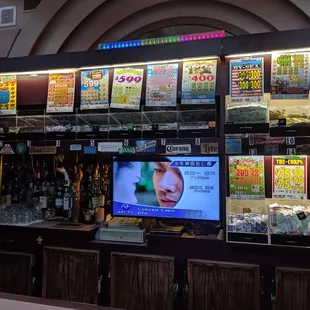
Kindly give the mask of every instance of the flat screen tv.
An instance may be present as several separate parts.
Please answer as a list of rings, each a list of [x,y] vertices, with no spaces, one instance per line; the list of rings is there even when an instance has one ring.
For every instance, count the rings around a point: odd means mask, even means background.
[[[220,219],[219,168],[219,157],[213,156],[148,156],[140,157],[136,155],[132,156],[124,156],[126,155],[113,158],[113,195],[112,212],[113,216],[142,217],[198,220],[204,220],[217,221]]]

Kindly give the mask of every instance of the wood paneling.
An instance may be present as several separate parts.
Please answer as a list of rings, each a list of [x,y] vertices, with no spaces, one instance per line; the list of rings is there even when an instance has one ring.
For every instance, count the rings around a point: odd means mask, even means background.
[[[32,276],[32,267],[34,264],[34,257],[30,254],[20,253],[4,252],[0,252],[0,292],[12,293],[14,294],[29,295],[31,290]]]
[[[277,268],[276,269],[277,284],[276,295],[276,310],[309,310],[310,304],[310,270],[308,269]]]
[[[174,271],[174,258],[170,257],[140,255],[117,253],[112,253],[111,270],[111,306],[116,307],[125,308],[129,310],[173,310],[173,293]]]
[[[66,248],[46,247],[45,246],[43,256],[43,283],[42,296],[46,298],[71,301],[93,304],[97,304],[98,296],[98,281],[99,259],[99,251],[90,251]]]
[[[259,310],[259,280],[259,267],[255,265],[248,265],[234,264],[197,260],[188,260],[188,310]]]

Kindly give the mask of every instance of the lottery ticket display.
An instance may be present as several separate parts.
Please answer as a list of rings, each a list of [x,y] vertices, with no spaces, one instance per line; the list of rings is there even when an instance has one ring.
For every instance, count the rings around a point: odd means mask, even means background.
[[[303,53],[285,53],[281,54],[275,53],[272,56],[271,81],[271,99],[308,99],[309,95],[309,54]]]
[[[252,58],[248,59],[236,59],[230,61],[230,102],[246,102],[261,101],[263,100],[264,86],[263,58]]]
[[[75,81],[75,72],[69,73],[53,73],[49,74],[48,98],[47,101],[47,113],[58,113],[73,112],[74,106]]]
[[[246,199],[244,200],[253,199],[265,199],[265,192],[264,169],[264,156],[229,156],[229,172],[230,194],[230,199]]]
[[[139,110],[140,106],[141,95],[143,79],[143,69],[127,68],[114,68],[114,74],[112,90],[111,105],[109,105],[113,108],[128,109]]]
[[[0,76],[0,115],[15,115],[16,113],[17,91],[17,80],[16,75],[12,75],[8,76]]]
[[[272,174],[273,180],[272,187],[273,185],[272,196],[273,198],[296,199],[300,199],[307,200],[307,156],[272,156],[272,168],[273,166]]]
[[[95,70],[86,70],[81,72],[81,104],[80,106],[81,110],[86,110],[97,109],[108,108],[109,100],[109,69],[97,69]]]
[[[148,65],[147,69],[146,102],[146,106],[158,107],[159,106],[176,106],[177,102],[177,88],[178,68],[178,64],[158,64],[154,65]]]
[[[201,61],[189,61],[183,63],[182,90],[181,104],[214,104],[215,102],[216,73],[217,69],[217,60],[203,60]]]

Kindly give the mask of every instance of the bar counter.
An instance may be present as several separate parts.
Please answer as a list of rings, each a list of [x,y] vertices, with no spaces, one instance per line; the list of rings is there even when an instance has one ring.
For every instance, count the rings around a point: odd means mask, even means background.
[[[14,295],[10,294],[0,293],[0,309],[11,310],[21,309],[26,310],[62,310],[66,309],[83,310],[122,310],[118,308],[101,307],[71,302],[64,301],[50,300],[41,298],[37,298],[26,296]]]

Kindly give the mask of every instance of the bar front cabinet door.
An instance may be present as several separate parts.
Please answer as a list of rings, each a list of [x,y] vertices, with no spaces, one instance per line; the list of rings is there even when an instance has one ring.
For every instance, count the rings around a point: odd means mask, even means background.
[[[124,308],[130,310],[173,310],[173,293],[174,271],[174,258],[170,257],[141,255],[117,253],[112,253],[111,262],[111,307]]]
[[[259,284],[260,280],[259,273],[259,266],[255,265],[248,265],[197,260],[188,260],[188,309],[191,310],[251,310],[259,310],[259,299],[260,295]]]
[[[16,294],[23,295],[31,295],[32,272],[32,268],[35,262],[34,255],[25,253],[10,252],[0,251],[0,292]]]
[[[98,299],[99,257],[99,251],[93,251],[67,248],[45,247],[43,257],[43,282],[42,297],[52,299],[71,301],[92,304],[97,304]]]
[[[310,306],[310,269],[280,268],[276,268],[276,281],[277,287],[276,286],[275,310],[308,310]]]

